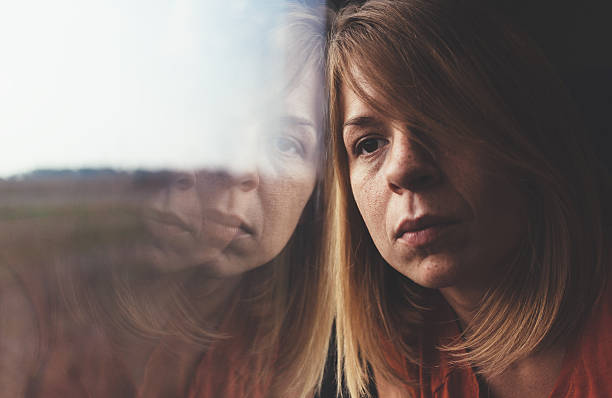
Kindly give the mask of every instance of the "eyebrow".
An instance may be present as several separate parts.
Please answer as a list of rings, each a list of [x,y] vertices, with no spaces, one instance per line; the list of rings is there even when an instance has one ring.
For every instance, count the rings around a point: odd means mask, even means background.
[[[303,136],[309,137],[310,140],[316,143],[319,141],[319,130],[313,121],[309,119],[300,116],[292,115],[286,115],[281,118],[281,122],[286,125],[293,126],[297,126],[308,127],[302,131],[306,134]]]
[[[344,128],[350,126],[356,126],[360,127],[367,126],[380,125],[381,123],[375,118],[371,116],[359,116],[351,118],[344,122],[343,127]]]
[[[297,116],[289,115],[287,116],[283,116],[281,119],[282,122],[287,124],[307,126],[315,128],[316,127],[314,123],[310,120],[306,118],[301,117]]]

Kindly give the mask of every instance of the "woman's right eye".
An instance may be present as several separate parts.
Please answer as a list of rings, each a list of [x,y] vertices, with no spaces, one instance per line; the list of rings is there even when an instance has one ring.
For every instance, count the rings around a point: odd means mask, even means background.
[[[371,154],[375,152],[387,144],[387,140],[382,138],[367,137],[359,141],[356,145],[355,150],[355,154],[358,156],[362,156]]]

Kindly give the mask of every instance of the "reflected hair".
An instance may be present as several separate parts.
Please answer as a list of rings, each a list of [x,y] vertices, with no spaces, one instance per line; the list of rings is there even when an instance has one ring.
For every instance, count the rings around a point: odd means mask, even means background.
[[[231,366],[239,367],[246,386],[270,386],[266,397],[312,397],[321,385],[333,319],[333,294],[327,272],[329,251],[324,243],[329,240],[327,224],[329,219],[327,209],[324,205],[328,192],[325,161],[326,157],[322,154],[319,177],[315,189],[305,207],[300,221],[286,246],[275,259],[243,275],[238,288],[238,302],[233,308],[240,307],[246,323],[253,327],[239,334],[246,340],[247,351],[244,360]],[[133,262],[120,250],[114,256],[106,252],[99,256],[112,264],[112,271],[103,276],[98,265],[84,266],[77,280],[69,281],[69,275],[62,275],[64,299],[86,319],[93,319],[111,332],[122,333],[127,330],[144,338],[154,339],[170,335],[192,343],[204,350],[220,340],[233,337],[216,331],[215,327],[203,323],[196,306],[189,292],[197,291],[198,281],[208,276],[189,271],[161,287],[170,299],[169,313],[180,314],[180,318],[168,324],[157,319],[155,309],[137,299],[131,290],[131,282],[150,277],[147,264]],[[298,2],[287,4],[282,31],[300,42],[290,41],[286,53],[292,64],[301,67],[286,69],[291,83],[286,87],[287,92],[308,73],[320,73],[321,79],[321,112],[325,111],[323,83],[327,8],[323,7],[310,7]],[[321,122],[318,126],[321,148],[327,148],[328,135],[324,133],[326,116],[321,115]],[[144,228],[134,215],[135,233],[125,237],[129,245],[134,245],[129,236],[142,236]],[[155,182],[144,181],[150,191],[156,188]],[[255,362],[258,366],[254,371],[250,368]],[[97,283],[106,277],[106,282]]]
[[[378,377],[397,383],[417,383],[404,380],[387,357],[391,349],[416,367],[419,363],[415,339],[424,325],[424,313],[433,310],[438,297],[437,291],[422,288],[395,271],[379,256],[351,194],[347,156],[342,137],[341,86],[346,86],[378,113],[420,132],[432,143],[449,146],[459,140],[479,149],[497,163],[528,201],[527,233],[502,282],[490,288],[482,299],[479,310],[456,342],[439,348],[449,353],[456,365],[475,366],[481,372],[492,376],[501,373],[513,362],[575,334],[606,285],[607,277],[604,226],[609,224],[609,214],[604,214],[601,199],[610,193],[604,168],[592,157],[570,98],[548,61],[533,42],[483,2],[462,0],[373,0],[343,9],[333,23],[328,52],[327,78],[330,90],[330,126],[336,179],[334,228],[339,237],[332,264],[338,298],[338,373],[352,397],[367,396],[370,365]]]

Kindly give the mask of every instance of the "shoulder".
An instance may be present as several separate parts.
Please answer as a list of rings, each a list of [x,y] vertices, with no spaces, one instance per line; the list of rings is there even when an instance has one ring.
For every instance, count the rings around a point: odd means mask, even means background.
[[[583,355],[592,357],[591,359],[599,358],[603,361],[599,365],[606,365],[612,372],[612,284],[609,280],[606,287],[596,302],[582,329],[577,341],[580,349]]]
[[[136,396],[136,389],[122,361],[117,357],[115,349],[105,334],[100,330],[92,326],[68,332],[56,340],[46,356],[44,363],[40,368],[34,378],[33,390],[37,396],[52,397],[75,397],[80,396],[95,397]]]
[[[612,283],[608,282],[605,290],[593,307],[577,338],[573,344],[569,346],[559,382],[555,388],[555,392],[563,393],[562,397],[587,397],[612,396]]]

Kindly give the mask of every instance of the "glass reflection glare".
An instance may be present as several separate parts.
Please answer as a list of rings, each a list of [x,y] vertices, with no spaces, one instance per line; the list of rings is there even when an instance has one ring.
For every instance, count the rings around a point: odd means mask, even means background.
[[[258,120],[278,118],[278,108],[271,101],[279,101],[278,92],[283,79],[286,48],[276,38],[274,32],[283,21],[287,6],[284,0],[257,2],[233,0],[223,2],[182,0],[170,2],[163,1],[61,0],[51,4],[43,0],[32,0],[27,2],[1,2],[0,10],[0,49],[4,58],[0,68],[0,134],[3,139],[4,156],[0,160],[0,177],[6,177],[39,168],[68,169],[108,167],[121,170],[140,169],[151,170],[204,167],[226,167],[235,144],[244,143],[239,137],[249,125],[244,122],[256,114]]]

